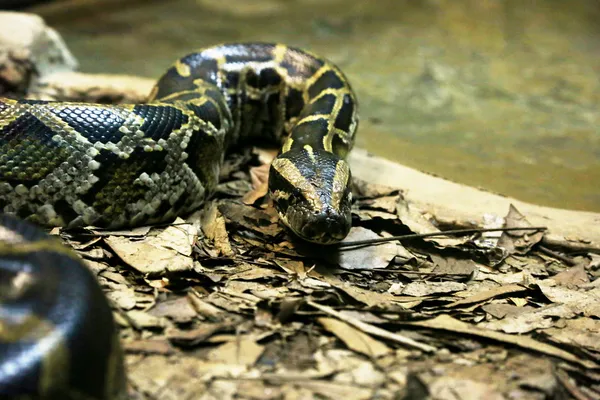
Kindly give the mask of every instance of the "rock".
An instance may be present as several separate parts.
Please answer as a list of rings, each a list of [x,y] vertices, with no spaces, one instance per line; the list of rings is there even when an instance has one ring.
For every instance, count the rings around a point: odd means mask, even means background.
[[[77,66],[77,62],[66,46],[58,33],[46,25],[41,17],[32,14],[13,12],[0,12],[0,95],[23,96],[31,84],[41,77],[57,72],[74,70]]]
[[[106,104],[129,103],[144,103],[156,81],[152,79],[126,75],[89,74],[67,71],[52,74],[40,79],[31,87],[27,98],[31,99],[101,103]]]

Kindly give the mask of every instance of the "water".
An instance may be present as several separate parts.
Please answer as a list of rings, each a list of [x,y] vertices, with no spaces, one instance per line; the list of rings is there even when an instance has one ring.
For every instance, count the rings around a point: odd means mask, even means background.
[[[535,203],[566,208],[600,211],[600,78],[600,6],[596,1],[452,0],[380,0],[371,2],[356,0],[230,0],[108,1],[95,8],[43,7],[39,9],[50,24],[59,30],[80,62],[83,72],[126,73],[157,78],[176,58],[197,48],[227,41],[277,41],[309,49],[334,61],[346,72],[360,100],[361,123],[356,144],[372,152],[426,172]]]

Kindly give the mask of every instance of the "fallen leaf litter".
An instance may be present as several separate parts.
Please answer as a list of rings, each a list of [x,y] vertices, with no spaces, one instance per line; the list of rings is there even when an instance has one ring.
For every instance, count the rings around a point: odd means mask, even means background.
[[[490,226],[469,228],[524,228],[518,231],[418,238],[344,248],[320,247],[299,242],[282,227],[264,195],[264,175],[239,169],[243,164],[238,157],[231,162],[215,199],[186,220],[179,219],[167,226],[111,232],[90,229],[82,232],[60,232],[60,236],[82,256],[97,277],[112,304],[121,330],[132,399],[295,399],[312,398],[335,399],[461,398],[484,399],[542,399],[565,394],[577,398],[600,399],[600,289],[594,280],[600,273],[597,254],[582,253],[570,257],[559,250],[540,251],[544,231],[530,228],[526,218],[513,206]],[[407,203],[399,190],[356,182],[354,226],[346,242],[402,235],[440,233],[434,216]],[[258,189],[249,192],[251,176]]]

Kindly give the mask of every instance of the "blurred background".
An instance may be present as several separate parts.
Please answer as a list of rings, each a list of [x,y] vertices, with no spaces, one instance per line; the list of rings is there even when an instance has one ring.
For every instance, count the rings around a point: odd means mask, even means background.
[[[361,116],[357,144],[375,154],[445,178],[539,204],[600,212],[600,4],[595,0],[332,0],[65,0],[50,1],[0,0],[0,5],[37,13],[60,32],[79,62],[81,72],[124,73],[157,78],[176,58],[204,46],[230,41],[275,41],[306,48],[334,61],[346,73],[358,95]]]

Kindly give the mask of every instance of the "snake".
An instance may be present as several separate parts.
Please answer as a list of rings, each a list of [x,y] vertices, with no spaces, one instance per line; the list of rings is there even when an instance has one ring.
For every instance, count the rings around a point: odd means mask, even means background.
[[[281,221],[298,238],[321,245],[331,245],[345,239],[351,227],[352,179],[347,157],[353,146],[358,123],[357,99],[345,75],[334,63],[303,49],[275,43],[228,43],[205,48],[180,58],[157,80],[146,102],[139,104],[100,104],[0,98],[0,334],[0,398],[38,399],[125,399],[125,370],[109,305],[93,275],[74,254],[44,232],[40,227],[62,227],[69,229],[92,226],[114,229],[165,223],[195,211],[215,192],[224,158],[232,149],[265,141],[278,144],[281,149],[269,166],[268,193]]]

